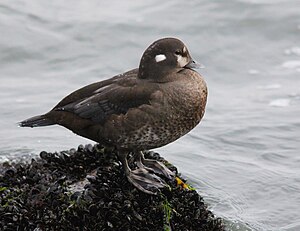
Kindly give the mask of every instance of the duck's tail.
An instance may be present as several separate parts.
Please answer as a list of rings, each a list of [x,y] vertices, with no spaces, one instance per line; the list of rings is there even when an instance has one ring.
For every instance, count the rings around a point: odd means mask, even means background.
[[[19,126],[22,127],[36,127],[45,126],[54,125],[55,123],[49,119],[44,115],[37,115],[39,116],[35,116],[18,123]]]

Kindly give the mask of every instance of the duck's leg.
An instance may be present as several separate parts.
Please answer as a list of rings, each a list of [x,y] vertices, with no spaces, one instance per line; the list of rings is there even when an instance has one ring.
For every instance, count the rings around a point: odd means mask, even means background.
[[[167,168],[164,164],[157,161],[156,160],[146,159],[142,151],[140,151],[136,154],[137,158],[136,156],[137,165],[140,166],[138,165],[146,166],[146,169],[151,170],[156,173],[161,174],[165,176],[170,179],[173,179],[175,175],[172,171]]]
[[[119,158],[122,163],[127,179],[137,188],[145,193],[152,194],[157,194],[161,188],[162,188],[166,187],[166,183],[156,175],[152,174],[147,170],[144,168],[138,168],[135,170],[131,170],[129,166],[128,167],[127,156],[127,152],[119,152],[118,157],[119,155]]]
[[[137,151],[135,152],[133,157],[135,162],[136,162],[137,167],[141,169],[145,169],[150,172],[152,173],[156,172],[151,168],[149,168],[144,165],[142,161],[145,159],[142,152],[141,151]]]

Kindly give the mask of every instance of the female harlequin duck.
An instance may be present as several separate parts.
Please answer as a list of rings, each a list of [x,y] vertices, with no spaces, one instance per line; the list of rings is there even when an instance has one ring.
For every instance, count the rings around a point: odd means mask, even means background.
[[[145,159],[142,151],[163,146],[176,140],[190,131],[199,123],[204,114],[207,97],[207,88],[202,76],[193,69],[201,66],[191,59],[191,57],[186,46],[179,40],[175,38],[164,38],[156,41],[147,48],[142,57],[138,68],[129,71],[106,80],[86,86],[68,95],[46,114],[33,117],[19,123],[21,127],[34,127],[58,124],[67,128],[79,135],[100,143],[113,146],[118,150],[118,156],[123,165],[125,173],[129,181],[140,190],[146,193],[155,194],[167,184],[157,175],[161,174],[169,178],[174,177],[172,172],[160,162]],[[127,157],[129,152],[134,152],[138,169],[132,170],[128,167]]]

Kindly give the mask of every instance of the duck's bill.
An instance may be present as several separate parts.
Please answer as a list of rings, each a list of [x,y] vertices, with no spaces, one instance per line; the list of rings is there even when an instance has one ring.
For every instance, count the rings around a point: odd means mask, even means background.
[[[198,69],[205,68],[205,66],[204,65],[193,60],[189,62],[185,67],[187,68],[194,69]]]

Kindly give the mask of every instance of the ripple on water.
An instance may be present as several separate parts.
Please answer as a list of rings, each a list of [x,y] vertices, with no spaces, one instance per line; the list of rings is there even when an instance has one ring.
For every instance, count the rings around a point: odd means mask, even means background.
[[[291,99],[283,98],[279,99],[277,99],[270,101],[269,106],[276,107],[286,107],[290,105],[290,103]]]
[[[249,71],[248,69],[248,74],[253,75],[261,74],[260,73],[260,71],[255,69],[250,69]]]
[[[282,85],[277,83],[273,83],[275,84],[271,84],[260,86],[258,86],[258,89],[269,90],[278,89],[282,88]]]
[[[284,52],[285,54],[290,55],[296,55],[300,56],[300,47],[293,47],[286,49]]]
[[[290,60],[282,63],[282,67],[289,69],[297,69],[298,71],[298,67],[300,70],[300,60]]]

